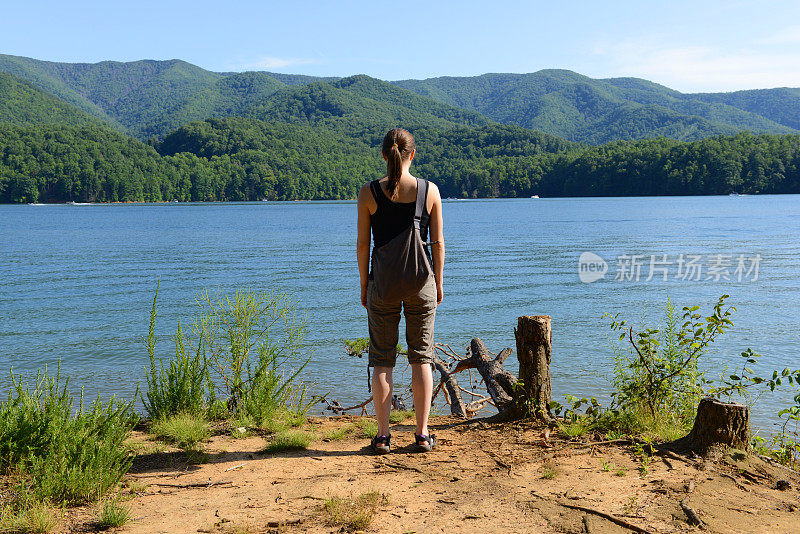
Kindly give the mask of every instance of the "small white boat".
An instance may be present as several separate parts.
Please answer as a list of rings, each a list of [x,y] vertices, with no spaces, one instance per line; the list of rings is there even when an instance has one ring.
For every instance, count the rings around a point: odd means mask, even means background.
[[[529,198],[534,199],[539,199],[539,196],[537,195],[533,195]]]

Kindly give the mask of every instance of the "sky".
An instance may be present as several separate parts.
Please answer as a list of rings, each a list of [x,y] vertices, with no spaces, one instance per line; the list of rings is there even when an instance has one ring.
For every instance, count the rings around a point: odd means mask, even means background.
[[[548,68],[568,69],[596,78],[626,76],[641,77],[684,92],[722,91],[785,86],[800,87],[800,0],[787,1],[605,1],[425,1],[370,2],[340,0],[336,2],[248,1],[162,1],[113,2],[4,0],[0,18],[0,53],[64,62],[132,61],[142,59],[181,59],[213,71],[263,70],[323,76],[344,76],[361,73],[387,80],[449,76],[472,76],[490,72],[526,73]]]

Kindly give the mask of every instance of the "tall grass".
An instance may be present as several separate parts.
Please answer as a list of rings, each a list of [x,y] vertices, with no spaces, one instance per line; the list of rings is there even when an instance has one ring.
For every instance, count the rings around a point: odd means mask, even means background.
[[[164,416],[154,421],[150,431],[158,438],[174,444],[183,449],[191,449],[201,442],[208,438],[210,431],[208,424],[202,417],[188,413],[182,413],[173,415]]]
[[[385,494],[374,491],[354,497],[344,498],[336,496],[332,496],[326,499],[321,508],[327,526],[338,527],[343,532],[351,532],[362,531],[368,528],[372,522],[379,508],[388,504],[388,499]]]
[[[303,344],[308,329],[305,318],[296,314],[296,301],[286,293],[265,293],[249,290],[238,290],[231,296],[203,292],[198,299],[202,321],[206,326],[206,345],[211,356],[211,363],[217,377],[225,388],[232,411],[239,420],[262,426],[277,413],[287,409],[304,413],[310,405],[304,386],[298,383],[298,377],[310,360],[310,355],[305,352]]]
[[[142,400],[148,415],[154,420],[181,413],[202,414],[205,404],[214,405],[213,398],[206,399],[206,393],[213,397],[213,389],[208,370],[208,360],[205,353],[203,323],[195,323],[196,342],[190,343],[187,339],[179,320],[176,333],[172,336],[175,346],[175,356],[170,359],[166,367],[162,359],[157,359],[155,355],[155,331],[156,309],[160,281],[157,286],[150,315],[150,323],[146,344],[150,360],[150,369],[145,368],[148,390]]]
[[[131,403],[118,402],[114,397],[105,404],[98,399],[88,408],[84,407],[82,393],[76,410],[75,398],[68,390],[69,379],[61,377],[60,364],[56,376],[49,375],[46,366],[31,384],[11,374],[12,387],[6,402],[0,403],[0,469],[17,480],[22,495],[56,503],[76,503],[96,500],[115,486],[130,467],[132,460],[125,442],[136,419]]]
[[[41,503],[35,503],[30,506],[21,510],[15,510],[10,507],[6,507],[0,510],[0,533],[47,534],[54,530],[58,524],[58,521],[51,509]]]
[[[98,512],[96,522],[98,529],[103,530],[122,527],[130,521],[131,517],[131,507],[121,504],[118,499],[113,499],[105,502]]]
[[[175,344],[174,356],[167,362],[155,357],[155,326],[158,285],[150,315],[150,327],[146,343],[151,365],[146,369],[148,390],[142,398],[149,416],[155,421],[163,421],[178,414],[202,416],[208,419],[233,418],[237,427],[252,426],[264,428],[276,421],[282,423],[292,418],[301,419],[316,399],[307,395],[306,386],[299,382],[299,376],[311,358],[304,345],[307,328],[305,318],[296,314],[296,302],[287,294],[238,290],[232,295],[212,294],[206,291],[197,296],[198,311],[194,317],[190,335],[185,333],[180,323],[173,337]]]

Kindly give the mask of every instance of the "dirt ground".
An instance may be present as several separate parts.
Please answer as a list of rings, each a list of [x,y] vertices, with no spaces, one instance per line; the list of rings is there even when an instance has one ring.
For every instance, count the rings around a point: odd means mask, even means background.
[[[707,532],[800,533],[800,476],[754,455],[727,454],[716,462],[655,454],[642,475],[642,462],[631,442],[603,443],[601,437],[588,435],[571,442],[556,435],[544,440],[542,428],[528,423],[507,424],[465,423],[446,417],[436,417],[431,427],[440,445],[428,454],[412,453],[413,427],[411,419],[392,426],[393,452],[385,456],[368,455],[367,440],[357,435],[336,441],[314,441],[308,450],[270,454],[261,453],[267,439],[261,436],[234,439],[228,434],[215,436],[203,446],[208,455],[208,462],[190,466],[183,451],[142,443],[147,453],[139,454],[127,478],[132,521],[117,531],[126,533],[219,532],[340,532],[342,527],[327,525],[321,507],[326,498],[355,496],[374,490],[386,495],[367,531],[393,533],[464,532],[554,532],[583,533],[646,532],[658,533],[694,531],[688,515],[697,514]],[[316,434],[354,422],[355,416],[311,419]],[[89,512],[74,511],[68,528],[73,531],[88,530]],[[149,442],[145,434],[136,433],[135,440]]]

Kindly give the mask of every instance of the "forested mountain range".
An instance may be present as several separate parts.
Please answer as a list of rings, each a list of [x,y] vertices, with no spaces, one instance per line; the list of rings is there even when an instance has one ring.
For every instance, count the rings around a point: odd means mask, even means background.
[[[264,120],[280,119],[282,98],[304,98],[308,85],[347,91],[337,103],[354,107],[364,104],[359,97],[416,110],[430,111],[435,102],[441,111],[449,107],[472,111],[492,121],[539,130],[568,140],[592,144],[663,136],[681,140],[694,140],[717,135],[732,135],[740,131],[781,134],[800,132],[800,89],[773,89],[722,93],[686,94],[637,78],[594,79],[566,70],[544,70],[528,74],[488,74],[470,77],[448,77],[387,82],[368,77],[330,78],[262,72],[216,73],[179,60],[157,61],[147,60],[125,63],[108,61],[92,64],[55,63],[17,56],[0,55],[0,72],[10,73],[138,138],[161,137],[188,122],[209,118],[255,115]],[[390,85],[407,90],[391,92]],[[424,98],[413,100],[410,91]],[[277,109],[278,116],[270,116],[269,110]]]
[[[17,77],[0,71],[0,123],[12,123],[22,125],[53,124],[83,125],[87,124],[104,125],[104,121],[85,112]]]
[[[496,121],[536,129],[571,140],[597,144],[617,140],[629,140],[661,136],[682,140],[694,140],[717,135],[730,135],[743,130],[767,133],[793,133],[800,127],[800,90],[758,90],[729,94],[685,94],[645,80],[634,78],[593,79],[568,70],[543,70],[529,74],[488,74],[471,77],[447,77],[392,82],[399,86],[447,104],[476,111]]]
[[[412,131],[419,145],[412,172],[437,182],[444,196],[456,197],[715,194],[719,193],[800,193],[800,136],[795,134],[800,89],[780,89],[720,94],[685,95],[648,81],[629,78],[595,80],[567,71],[543,71],[527,75],[501,75],[388,82],[362,75],[328,78],[258,72],[214,73],[179,60],[66,64],[0,55],[0,202],[337,199],[354,198],[360,185],[384,172],[378,146],[387,129],[400,125]]]

